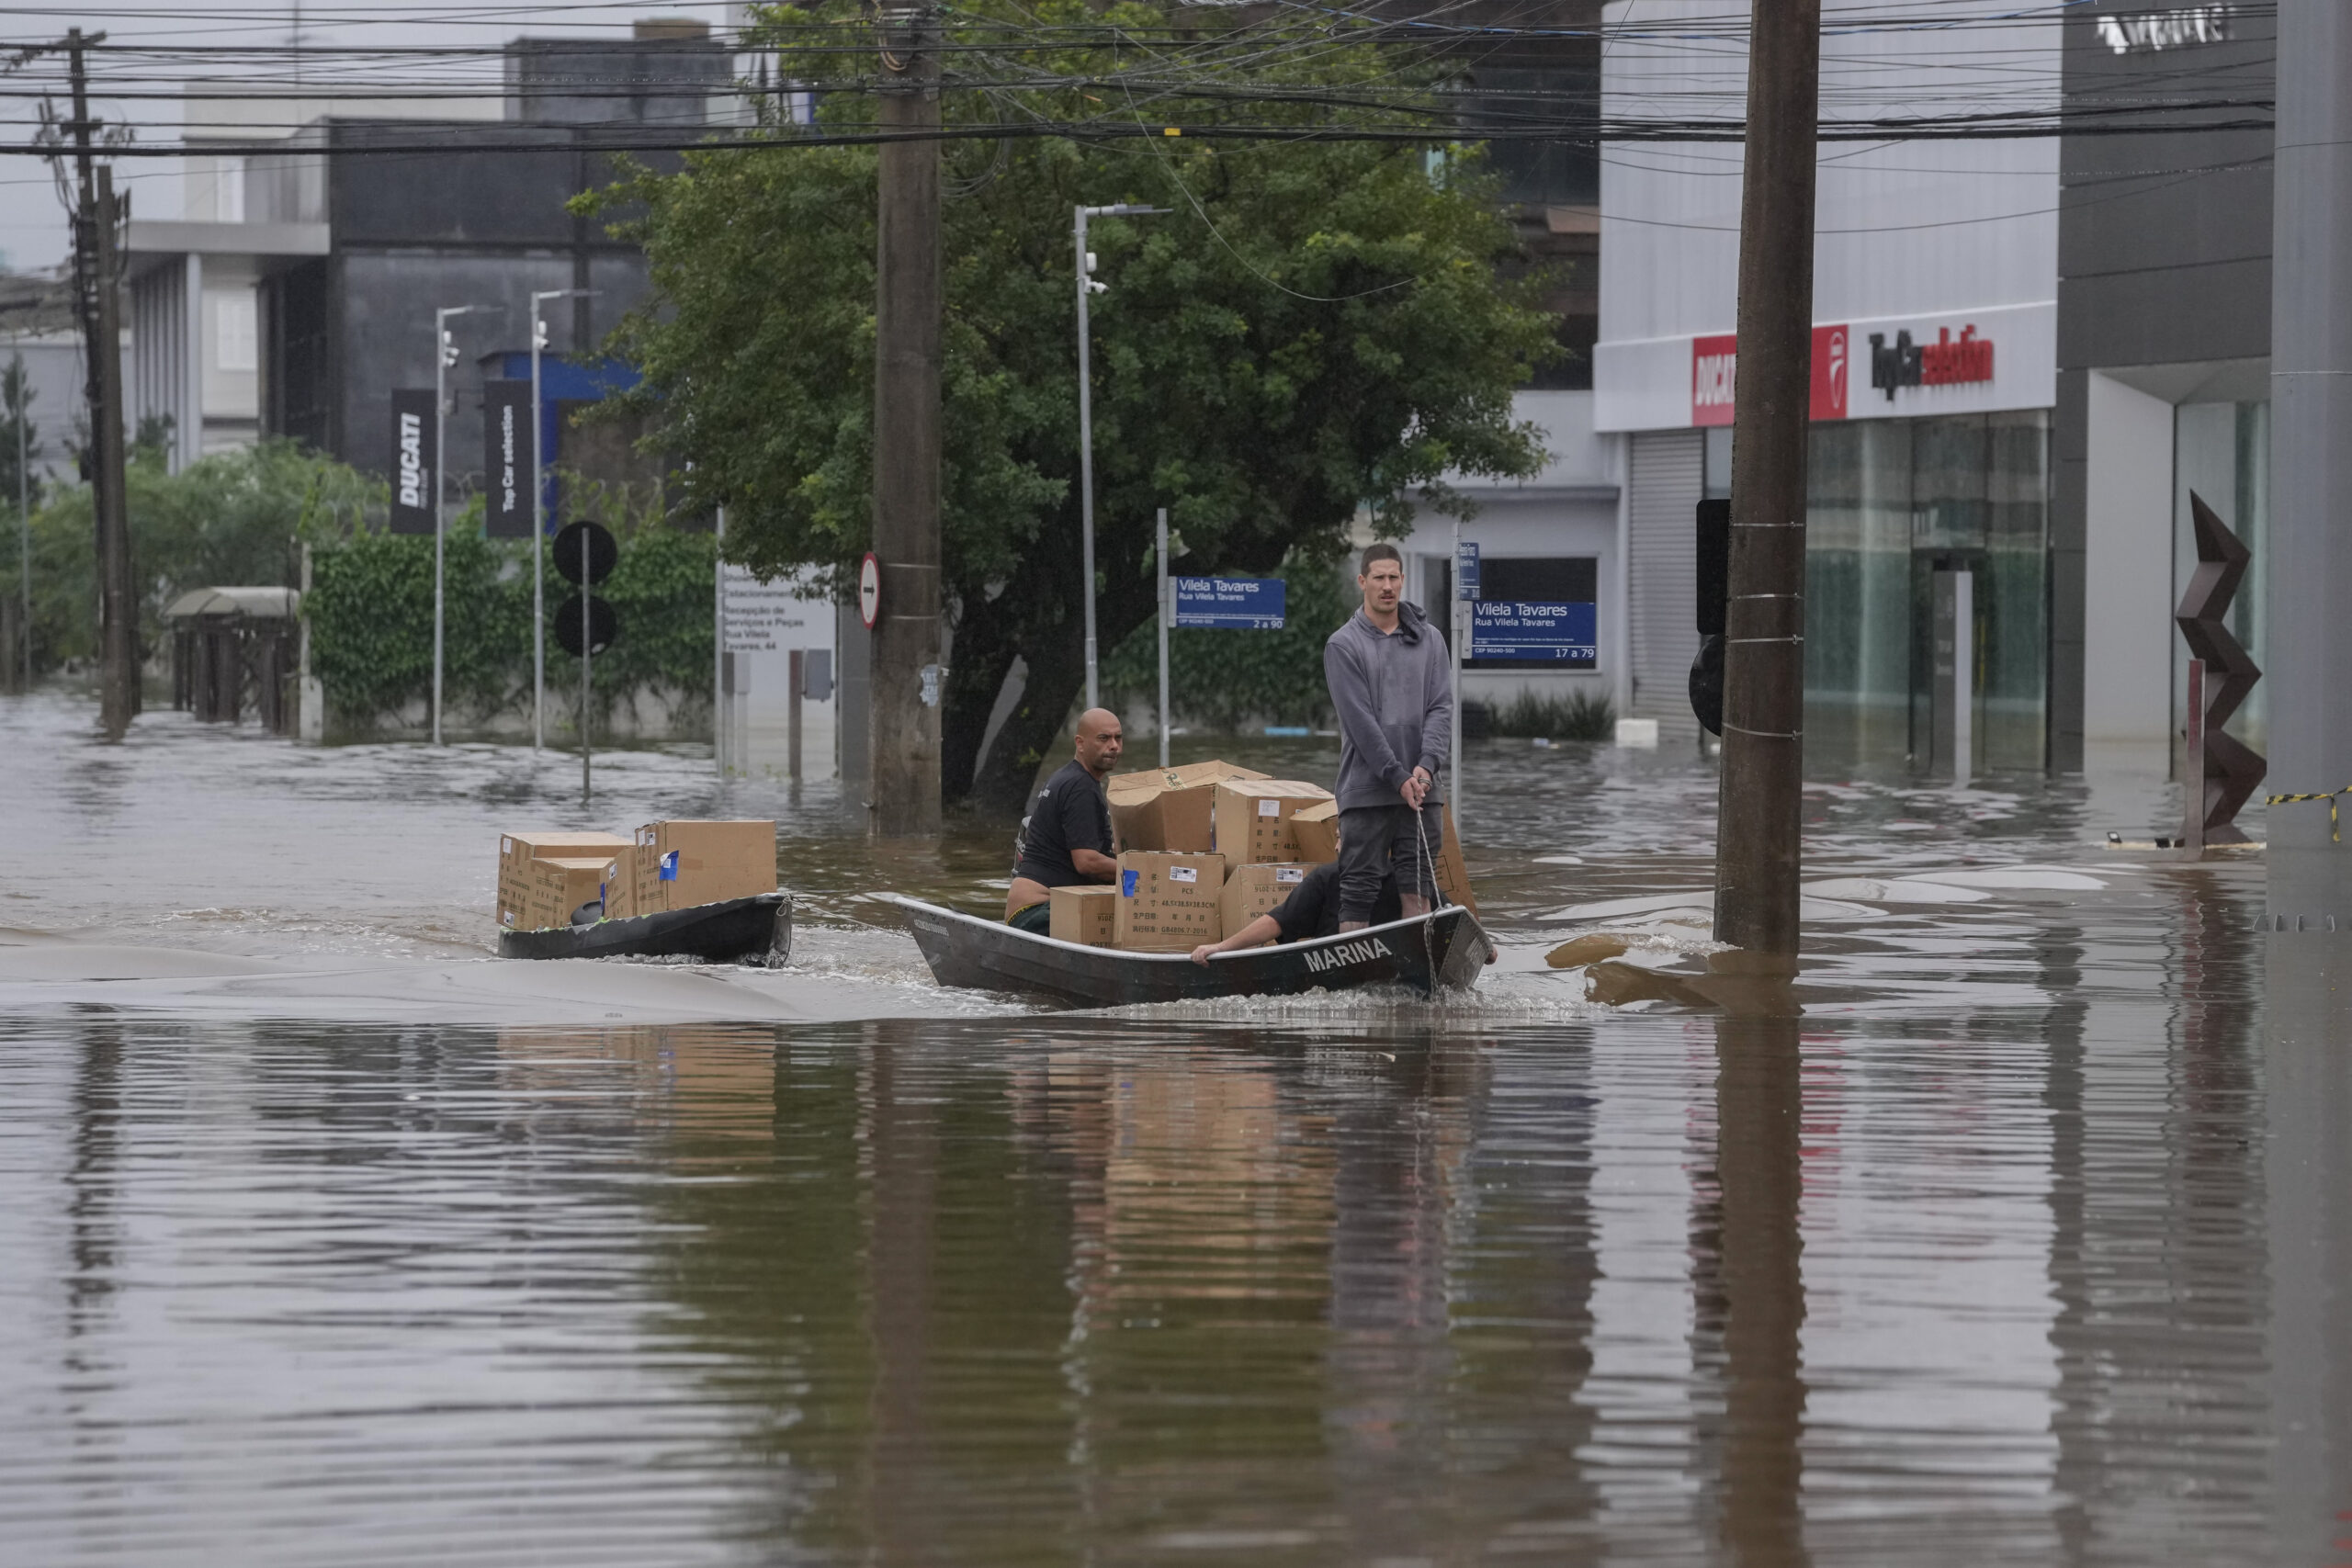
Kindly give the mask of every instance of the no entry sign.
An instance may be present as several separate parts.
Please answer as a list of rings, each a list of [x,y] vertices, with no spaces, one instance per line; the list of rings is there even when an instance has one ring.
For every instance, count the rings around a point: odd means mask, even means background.
[[[860,569],[858,581],[858,602],[861,619],[865,627],[872,629],[878,621],[881,584],[878,560],[875,553],[869,552],[864,558]]]

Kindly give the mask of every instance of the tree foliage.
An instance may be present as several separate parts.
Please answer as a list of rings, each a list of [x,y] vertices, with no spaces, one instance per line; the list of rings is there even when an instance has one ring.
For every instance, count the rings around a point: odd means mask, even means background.
[[[1096,220],[1091,238],[1108,289],[1092,305],[1100,639],[1113,649],[1153,612],[1152,513],[1167,506],[1193,570],[1259,572],[1336,558],[1361,507],[1388,534],[1405,529],[1414,498],[1444,500],[1444,474],[1522,475],[1540,459],[1534,433],[1512,422],[1510,393],[1554,348],[1550,320],[1532,306],[1539,280],[1497,281],[1513,243],[1465,155],[1433,176],[1421,147],[1319,141],[1228,146],[1193,136],[1102,145],[1040,139],[950,144],[945,210],[944,596],[954,636],[944,750],[944,788],[1017,800],[1083,680],[1072,206],[1131,201],[1171,209],[1164,218]],[[691,461],[688,505],[729,507],[728,552],[764,576],[815,565],[840,593],[870,539],[876,154],[776,127],[776,147],[695,152],[675,175],[638,174],[601,198],[648,247],[654,293],[620,335],[646,378],[637,397],[664,413],[664,446]],[[842,73],[866,68],[846,10],[766,12],[787,34],[785,73],[818,85],[820,130],[870,119],[872,99]],[[1260,72],[1342,86],[1415,67],[1341,24],[1316,23],[1310,49],[1259,50]],[[1021,11],[1022,22],[1101,40],[1167,18],[1143,6],[1056,0]],[[951,121],[1057,114],[1082,87],[959,94],[950,83],[944,111]],[[977,752],[988,717],[1016,656],[1028,669],[1025,694],[985,762]],[[1329,118],[1345,108],[1251,106],[1251,119]],[[1104,44],[1076,45],[1058,64],[1075,79]]]

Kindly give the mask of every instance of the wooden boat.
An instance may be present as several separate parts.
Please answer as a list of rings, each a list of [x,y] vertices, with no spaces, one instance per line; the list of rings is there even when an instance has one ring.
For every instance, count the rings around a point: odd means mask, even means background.
[[[777,892],[590,924],[499,932],[499,956],[513,959],[633,957],[690,957],[712,964],[758,957],[779,963],[788,956],[791,942],[791,902],[788,895]]]
[[[1032,993],[1090,1008],[1236,996],[1280,996],[1391,985],[1426,996],[1439,988],[1465,988],[1476,982],[1492,945],[1470,910],[1457,907],[1335,936],[1219,954],[1203,966],[1184,953],[1136,953],[1077,944],[1026,933],[1011,926],[905,897],[895,897],[936,980],[945,987]]]

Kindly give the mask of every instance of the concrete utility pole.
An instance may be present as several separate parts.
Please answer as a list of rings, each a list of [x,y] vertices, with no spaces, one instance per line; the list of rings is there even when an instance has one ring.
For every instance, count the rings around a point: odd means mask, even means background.
[[[2254,563],[2268,572],[2269,790],[2316,795],[2352,786],[2352,705],[2344,694],[2343,673],[2352,661],[2352,536],[2344,516],[2352,490],[2352,317],[2342,306],[2352,288],[2352,205],[2344,193],[2352,177],[2352,9],[2338,0],[2284,0],[2278,7],[2272,350],[2272,507],[2267,560]],[[2352,919],[2352,857],[2331,831],[2331,804],[2341,817],[2352,800],[2272,804],[2268,811],[2269,913],[2320,930]]]
[[[941,720],[947,672],[941,665],[942,309],[940,142],[930,135],[941,127],[936,11],[928,0],[882,12],[880,130],[907,139],[883,141],[878,156],[876,351],[873,543],[880,571],[879,614],[872,634],[872,708],[869,732],[871,831],[880,837],[932,836],[941,831]]]
[[[74,261],[76,300],[85,335],[96,562],[99,573],[101,720],[108,739],[120,739],[140,706],[135,591],[127,519],[126,456],[122,423],[117,248],[118,213],[110,170],[95,167],[84,50],[105,37],[73,28],[67,39],[76,174]]]
[[[1729,594],[1717,856],[1715,939],[1745,951],[1775,973],[1793,973],[1799,938],[1803,749],[1806,482],[1820,25],[1820,0],[1755,0],[1752,16],[1738,291]]]

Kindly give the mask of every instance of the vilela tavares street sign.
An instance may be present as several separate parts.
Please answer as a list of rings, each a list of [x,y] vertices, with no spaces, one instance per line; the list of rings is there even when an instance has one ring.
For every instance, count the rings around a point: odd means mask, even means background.
[[[1595,604],[1589,602],[1533,603],[1502,600],[1478,600],[1472,604],[1473,619],[1469,654],[1475,660],[1591,661],[1597,658]]]
[[[1282,579],[1179,577],[1170,580],[1175,601],[1174,627],[1184,628],[1283,630],[1286,607],[1286,582]]]

